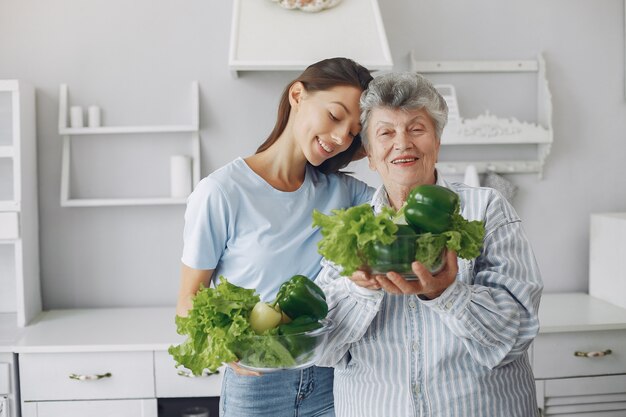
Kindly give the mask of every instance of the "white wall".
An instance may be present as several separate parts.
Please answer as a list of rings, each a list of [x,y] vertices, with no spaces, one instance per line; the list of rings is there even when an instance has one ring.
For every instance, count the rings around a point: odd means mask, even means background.
[[[272,127],[278,95],[295,73],[248,73],[233,80],[227,67],[231,12],[230,1],[98,0],[0,0],[0,78],[26,79],[37,87],[37,112],[42,283],[45,309],[93,306],[173,305],[177,289],[184,207],[61,208],[59,204],[61,140],[57,132],[58,84],[69,83],[71,101],[82,105],[97,104],[103,108],[103,121],[109,125],[183,123],[189,120],[187,97],[191,80],[198,80],[201,87],[201,109],[203,176],[236,157],[251,154]],[[626,210],[626,141],[626,102],[624,98],[624,0],[530,0],[519,2],[497,0],[449,1],[379,0],[396,70],[408,70],[408,51],[415,50],[422,59],[533,59],[540,50],[545,54],[554,107],[555,142],[542,181],[534,175],[518,175],[509,177],[521,188],[514,204],[522,217],[542,269],[547,291],[587,291],[589,213]],[[184,136],[168,138],[132,137],[96,139],[77,149],[83,152],[73,168],[77,173],[72,190],[82,196],[113,191],[122,195],[167,192],[167,156],[171,150],[187,152]],[[460,97],[463,115],[472,116],[484,111],[486,102],[504,115],[527,116],[535,111],[527,96],[510,85],[515,97],[491,97],[485,90],[485,103]]]

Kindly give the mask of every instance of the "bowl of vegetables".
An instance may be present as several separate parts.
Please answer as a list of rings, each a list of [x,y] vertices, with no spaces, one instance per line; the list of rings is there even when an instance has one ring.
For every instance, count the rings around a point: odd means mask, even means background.
[[[334,328],[333,323],[330,319],[315,320],[309,317],[303,316],[290,322],[279,325],[274,331],[267,334],[252,336],[247,348],[237,351],[237,355],[240,359],[238,363],[241,367],[258,372],[265,373],[288,369],[299,369],[311,366],[320,358],[324,344],[330,331]]]
[[[453,190],[437,185],[426,184],[416,186],[409,192],[406,202],[400,210],[396,211],[390,207],[384,207],[376,214],[368,203],[346,209],[332,210],[330,216],[314,210],[313,217],[313,226],[320,228],[322,238],[318,245],[318,252],[341,268],[342,275],[349,276],[357,270],[366,270],[378,275],[392,271],[399,273],[407,279],[416,279],[411,267],[414,261],[420,262],[434,275],[441,271],[445,264],[447,250],[455,251],[458,257],[464,259],[472,259],[479,256],[484,236],[484,223],[478,220],[470,221],[461,216],[459,197]]]
[[[169,347],[168,351],[179,366],[187,368],[195,375],[202,375],[204,371],[214,372],[225,363],[238,362],[242,367],[262,372],[271,372],[286,369],[297,369],[312,365],[319,357],[329,333],[333,328],[333,323],[327,318],[328,310],[324,292],[308,277],[301,275],[294,275],[280,286],[276,298],[270,302],[263,302],[255,290],[241,287],[231,283],[223,276],[219,276],[219,283],[213,288],[200,288],[193,298],[193,304],[186,317],[176,316],[177,333],[188,337],[181,344]]]

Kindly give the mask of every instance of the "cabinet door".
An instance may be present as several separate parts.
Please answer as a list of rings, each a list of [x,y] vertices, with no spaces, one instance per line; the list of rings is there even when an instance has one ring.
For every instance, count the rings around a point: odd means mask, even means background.
[[[153,356],[152,352],[82,352],[80,353],[28,353],[20,354],[20,374],[21,396],[23,401],[93,400],[108,399],[154,398]]]
[[[116,400],[94,401],[65,401],[37,402],[25,403],[22,408],[22,417],[115,417],[157,417],[157,399],[146,399],[144,400]]]
[[[548,379],[537,385],[539,389],[537,394],[540,399],[539,404],[543,406],[543,416],[576,417],[593,416],[597,417],[626,416],[626,375],[615,375],[613,376],[605,376],[582,378]]]
[[[536,379],[541,379],[618,374],[626,374],[626,362],[624,358],[626,354],[626,330],[610,330],[609,331],[571,332],[540,334],[533,343],[533,371]],[[598,355],[594,357],[594,352]]]
[[[156,396],[159,398],[184,397],[219,397],[221,393],[222,373],[223,369],[219,368],[218,373],[194,377],[189,371],[175,368],[176,364],[172,357],[165,351],[157,351],[154,356],[155,364],[155,374]]]

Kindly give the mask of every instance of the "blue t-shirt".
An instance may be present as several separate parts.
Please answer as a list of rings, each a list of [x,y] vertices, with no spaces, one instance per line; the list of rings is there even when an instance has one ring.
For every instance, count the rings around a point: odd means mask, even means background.
[[[320,270],[321,257],[317,251],[317,244],[321,236],[318,228],[312,228],[312,211],[316,209],[328,215],[332,209],[344,208],[370,202],[374,190],[366,184],[346,174],[324,174],[307,165],[304,182],[298,190],[291,192],[278,191],[252,170],[242,158],[238,158],[200,181],[189,198],[185,215],[183,264],[195,269],[214,269],[213,278],[223,276],[235,285],[256,290],[264,301],[274,299],[280,285],[297,273],[314,279]]]

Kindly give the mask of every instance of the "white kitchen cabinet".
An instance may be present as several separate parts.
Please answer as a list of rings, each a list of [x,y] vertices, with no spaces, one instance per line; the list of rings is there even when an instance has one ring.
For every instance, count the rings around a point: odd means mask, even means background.
[[[167,352],[168,347],[185,340],[176,334],[174,307],[168,308],[79,309],[45,311],[26,327],[13,348],[18,353],[23,417],[74,416],[106,417],[133,416],[156,417],[156,398],[201,397],[216,397],[220,395],[222,377],[220,373],[199,377],[191,377],[182,370],[175,368],[175,363]]]
[[[127,417],[157,417],[157,403],[156,399],[142,399],[140,400],[118,400],[96,401],[63,401],[41,402],[28,403],[23,406],[22,411],[22,417]]]
[[[9,353],[0,353],[0,417],[16,417],[19,406],[17,395],[17,372],[15,367],[16,361],[15,359],[16,355]]]
[[[354,0],[344,1],[329,9],[316,13],[309,13],[281,8],[277,3],[269,1],[234,0],[232,16],[229,59],[228,65],[233,75],[237,76],[239,71],[301,71],[317,61],[331,57],[347,56],[371,70],[392,70],[393,63],[382,18],[377,0]],[[356,22],[347,29],[346,22]],[[297,34],[297,42],[294,41],[293,34]]]
[[[161,398],[194,397],[219,397],[221,393],[221,389],[223,369],[219,368],[217,373],[194,376],[190,371],[183,369],[179,369],[175,367],[175,362],[171,356],[167,351],[156,351],[154,354],[154,366],[156,397]]]
[[[626,310],[585,294],[547,294],[543,296],[539,314],[541,329],[533,344],[532,353],[533,371],[536,379],[538,402],[543,416],[578,417],[592,416],[597,417],[626,416]]]
[[[0,317],[0,321],[13,320],[20,326],[24,326],[41,311],[41,298],[39,274],[39,259],[36,148],[35,101],[34,88],[23,81],[15,80],[0,80]]]
[[[186,197],[173,197],[164,192],[163,196],[123,198],[112,197],[94,198],[83,198],[71,195],[70,188],[72,175],[71,171],[73,154],[71,144],[73,139],[79,140],[93,135],[115,135],[126,134],[130,135],[143,134],[188,134],[191,141],[191,167],[192,187],[200,181],[200,146],[199,123],[199,82],[193,81],[191,87],[190,95],[191,107],[190,121],[186,124],[174,125],[122,126],[68,127],[68,114],[70,106],[69,97],[69,89],[67,85],[61,84],[59,92],[59,113],[58,130],[63,139],[62,161],[61,168],[61,185],[60,204],[64,207],[130,206],[145,205],[159,205],[186,204]],[[170,189],[164,185],[163,190]]]
[[[79,400],[146,398],[155,397],[153,370],[153,352],[78,352],[76,353],[25,353],[20,355],[19,366],[22,383],[21,396],[23,402],[38,401]]]

